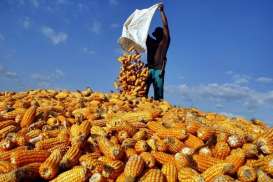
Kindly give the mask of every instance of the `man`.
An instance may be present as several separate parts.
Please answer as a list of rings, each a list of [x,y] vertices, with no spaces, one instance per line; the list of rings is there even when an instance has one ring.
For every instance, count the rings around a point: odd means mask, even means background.
[[[147,91],[146,96],[148,96],[149,89],[151,85],[152,84],[153,84],[154,90],[154,99],[157,100],[163,99],[164,84],[164,80],[165,68],[167,60],[166,54],[170,43],[170,37],[168,25],[167,18],[164,11],[164,7],[162,3],[159,7],[159,9],[163,25],[163,28],[158,26],[152,34],[155,38],[155,39],[151,38],[148,34],[147,42],[146,40],[147,50],[147,61],[149,70],[149,74],[147,84]]]

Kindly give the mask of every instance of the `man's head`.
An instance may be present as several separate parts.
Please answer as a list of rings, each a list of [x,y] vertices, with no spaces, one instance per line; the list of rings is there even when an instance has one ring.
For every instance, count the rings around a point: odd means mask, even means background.
[[[156,39],[157,41],[161,41],[163,37],[163,28],[161,27],[157,27],[152,34]]]

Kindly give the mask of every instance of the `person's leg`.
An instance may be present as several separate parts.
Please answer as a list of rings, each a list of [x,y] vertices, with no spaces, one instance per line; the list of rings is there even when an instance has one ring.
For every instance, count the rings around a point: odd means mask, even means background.
[[[145,94],[147,98],[148,96],[150,87],[152,83],[152,69],[149,69],[148,74],[147,85],[146,94]]]
[[[161,77],[160,74],[161,70],[156,70],[155,75],[155,82],[154,86],[155,90],[155,94],[154,98],[155,100],[159,100],[164,98],[164,73]]]

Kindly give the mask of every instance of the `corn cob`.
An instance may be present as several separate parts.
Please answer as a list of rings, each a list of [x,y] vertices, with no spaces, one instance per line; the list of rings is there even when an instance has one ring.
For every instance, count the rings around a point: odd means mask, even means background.
[[[169,163],[167,164],[163,164],[162,168],[161,170],[164,175],[165,175],[166,179],[167,182],[176,182],[178,178],[178,173],[176,167],[174,163]]]
[[[216,165],[217,164],[221,162],[222,161],[216,158],[207,156],[199,155],[194,155],[193,158],[197,166],[197,169],[201,172],[203,172],[209,168]]]
[[[253,163],[253,167],[258,167],[260,168],[267,173],[271,175],[273,174],[273,169],[272,165],[273,161],[273,156],[272,154],[261,158],[254,162]]]
[[[206,182],[212,182],[213,178],[217,176],[222,175],[232,170],[233,166],[231,163],[219,163],[217,164],[213,166],[212,166],[202,173],[202,175],[204,178]]]
[[[117,177],[116,182],[127,182],[125,180],[126,178],[124,174],[125,173],[122,173]]]
[[[140,140],[138,141],[137,141],[135,145],[135,149],[137,153],[145,152],[149,150],[149,146],[145,140]]]
[[[39,129],[33,129],[35,130],[31,130],[25,134],[26,139],[29,140],[33,138],[37,137],[43,132]]]
[[[27,146],[21,146],[19,147],[18,147],[14,149],[8,151],[2,152],[0,152],[0,161],[10,161],[10,157],[12,153],[18,150],[18,151],[21,150],[27,150]]]
[[[131,148],[135,146],[136,142],[136,140],[131,138],[128,138],[124,140],[121,145],[123,149],[124,147],[126,149],[127,148]]]
[[[223,159],[222,160],[226,158],[230,153],[230,149],[229,145],[225,142],[217,142],[217,143],[213,150],[213,156],[219,159]]]
[[[168,129],[161,129],[156,132],[157,135],[161,138],[172,137],[176,137],[177,139],[181,139],[181,140],[187,137],[186,130],[179,128],[170,128]]]
[[[273,129],[271,128],[272,129],[268,129],[265,133],[258,137],[256,141],[255,142],[255,143],[261,151],[265,154],[271,154],[273,151]]]
[[[185,182],[183,181],[189,180],[186,182],[191,182],[189,181],[196,182],[192,179],[195,179],[193,178],[199,176],[199,173],[193,169],[188,167],[183,167],[185,168],[181,168],[178,172],[178,180],[181,182]]]
[[[253,182],[255,181],[257,177],[255,169],[251,167],[247,166],[241,166],[238,171],[237,173],[238,179],[244,182]]]
[[[158,169],[150,169],[150,170],[146,172],[142,178],[141,177],[140,182],[165,182],[166,180],[166,179],[163,173]]]
[[[201,147],[203,148],[199,149],[199,155],[201,155],[212,156],[213,154],[212,155],[212,150],[208,147]]]
[[[148,135],[146,131],[145,130],[141,130],[137,132],[133,135],[133,137],[132,138],[136,140],[146,140],[148,137]]]
[[[233,135],[229,136],[227,141],[228,143],[231,148],[235,148],[242,147],[242,146],[245,142],[243,138],[241,136],[237,135]]]
[[[139,156],[135,155],[135,156],[130,157],[125,166],[124,170],[124,174],[126,179],[124,180],[128,181],[131,180],[129,181],[134,181],[136,177],[137,177],[141,174],[143,170],[145,165],[145,161]]]
[[[119,145],[119,141],[118,137],[114,135],[113,137],[112,135],[109,141],[113,144],[116,145]]]
[[[126,149],[125,150],[126,158],[129,158],[134,155],[137,155],[137,153],[135,149],[133,148],[128,148]]]
[[[220,175],[215,177],[211,180],[214,182],[235,182],[235,180],[231,177],[227,175]]]
[[[0,130],[0,139],[4,139],[2,138],[6,137],[7,134],[12,132],[16,132],[18,129],[19,128],[13,125],[10,125]]]
[[[103,137],[107,136],[107,133],[103,127],[97,126],[96,125],[91,127],[91,133],[90,131],[91,135],[100,136],[105,136]]]
[[[64,144],[68,145],[69,143],[69,139],[67,138],[55,137],[57,138],[52,138],[46,139],[39,141],[35,144],[35,148],[38,150],[47,150],[54,147],[58,145]]]
[[[166,129],[165,128],[161,123],[153,121],[151,121],[147,123],[147,127],[154,132],[158,131],[162,129]]]
[[[40,176],[45,179],[48,180],[52,179],[57,176],[58,172],[59,164],[62,158],[62,155],[61,150],[57,149],[56,148],[50,155],[41,165],[39,169]]]
[[[187,167],[191,165],[195,165],[190,163],[193,161],[190,160],[188,156],[180,152],[178,153],[176,153],[174,157],[175,157],[175,163],[176,167],[178,170],[182,168]]]
[[[238,170],[245,162],[245,155],[244,151],[240,149],[241,150],[236,150],[232,152],[229,156],[226,157],[225,162],[230,163],[234,165],[234,169],[229,172],[232,174],[238,171]]]
[[[197,121],[188,121],[186,124],[186,129],[188,133],[194,134],[198,131],[197,130],[203,125]]]
[[[175,154],[173,153],[177,153],[181,151],[181,150],[185,145],[181,141],[174,137],[168,137],[163,141],[167,144],[168,150],[169,152]]]
[[[197,137],[204,141],[207,141],[214,133],[215,132],[211,129],[207,127],[200,127],[197,131]]]
[[[158,163],[159,162],[161,164],[165,164],[170,162],[174,162],[175,160],[174,156],[173,155],[162,152],[158,152],[152,151],[151,153]]]
[[[10,157],[11,163],[16,165],[18,167],[24,166],[24,165],[36,162],[43,162],[48,158],[49,154],[49,152],[44,150],[17,150],[13,152]]]
[[[84,182],[86,180],[87,176],[87,171],[85,167],[81,166],[77,166],[73,168],[60,174],[55,178],[52,180],[50,181],[53,182]]]
[[[119,130],[118,134],[117,138],[118,136],[118,140],[121,144],[124,139],[125,141],[125,139],[130,137],[127,132],[128,131],[120,131]]]
[[[78,142],[78,144],[73,144],[68,150],[63,157],[60,162],[60,167],[63,169],[68,169],[77,164],[78,164],[80,156],[81,156],[81,146]]]
[[[123,171],[124,167],[124,163],[118,160],[113,160],[115,161],[109,161],[104,164],[102,174],[105,178],[110,179],[116,179]]]
[[[37,106],[31,106],[31,107],[27,109],[23,116],[22,121],[21,119],[20,125],[22,128],[28,126],[34,121],[36,113]]]
[[[148,168],[152,168],[155,167],[156,163],[156,161],[152,154],[148,152],[144,152],[140,154],[140,158],[141,156],[142,158],[143,159],[145,163]]]
[[[101,176],[103,175],[99,173],[95,173],[90,177],[89,182],[107,182],[107,179],[103,176]]]
[[[186,139],[184,143],[186,144],[184,145],[188,145],[187,146],[192,148],[195,149],[199,147],[204,145],[204,142],[202,140],[195,136],[191,134],[189,134],[187,139]]]
[[[219,141],[223,142],[227,142],[229,135],[228,133],[224,132],[221,132],[217,133],[216,137],[217,135],[217,142],[221,142]]]
[[[97,141],[98,143],[98,145],[102,153],[106,156],[112,159],[117,160],[115,159],[119,159],[123,156],[123,152],[120,146],[119,145],[115,145],[108,140],[107,138],[103,137],[98,137]]]
[[[195,151],[193,148],[187,147],[186,146],[182,148],[180,152],[185,155],[193,155]]]
[[[29,181],[39,178],[39,168],[41,164],[42,163],[37,162],[33,162],[35,163],[32,163],[25,165],[24,166],[19,168],[15,170],[17,180],[20,181],[24,180]]]
[[[16,175],[15,171],[12,171],[7,173],[1,174],[0,175],[0,182],[14,182],[18,181]]]
[[[5,161],[0,161],[0,173],[6,173],[11,171],[15,169],[17,167],[15,165],[10,163],[11,162]]]
[[[263,171],[259,169],[257,171],[257,182],[273,182],[273,179],[269,176]]]
[[[0,130],[6,127],[11,125],[15,125],[16,127],[17,123],[13,120],[8,120],[4,121],[1,121],[0,124]]]
[[[24,114],[26,111],[26,109],[22,108],[18,108],[12,111],[3,113],[1,116],[6,120],[15,120],[16,116],[20,115],[18,116],[24,115]]]
[[[244,150],[246,157],[247,158],[253,158],[257,156],[258,156],[258,150],[256,145],[254,144],[247,143],[243,145],[242,149]]]

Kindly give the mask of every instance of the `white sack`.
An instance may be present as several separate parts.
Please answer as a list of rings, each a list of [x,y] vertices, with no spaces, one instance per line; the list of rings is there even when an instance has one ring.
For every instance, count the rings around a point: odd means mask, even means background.
[[[160,4],[156,4],[151,7],[146,9],[139,10],[137,9],[130,15],[124,24],[122,34],[119,40],[119,43],[123,50],[128,51],[129,48],[133,46],[138,52],[142,52],[147,50],[146,45],[146,41],[148,34],[148,33],[152,18],[159,5]]]

